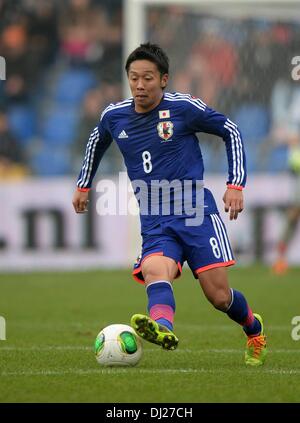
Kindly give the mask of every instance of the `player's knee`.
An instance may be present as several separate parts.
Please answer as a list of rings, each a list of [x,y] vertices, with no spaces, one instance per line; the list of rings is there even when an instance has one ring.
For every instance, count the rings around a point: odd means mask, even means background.
[[[143,275],[144,279],[146,284],[148,284],[155,281],[164,280],[169,280],[168,278],[168,274],[163,272],[147,271],[146,273],[144,270]]]
[[[210,298],[210,301],[215,308],[221,311],[226,311],[228,308],[230,304],[231,299],[230,294],[225,291],[221,290],[220,290],[216,292],[214,296]]]
[[[174,278],[172,274],[167,269],[159,271],[156,271],[155,269],[151,269],[153,270],[143,271],[143,275],[146,285],[153,282],[163,280],[169,281],[173,281]]]
[[[142,271],[144,279],[147,284],[155,281],[162,280],[172,281],[176,276],[178,269],[175,262],[173,260],[166,257],[153,256],[146,260],[145,261],[142,266]]]

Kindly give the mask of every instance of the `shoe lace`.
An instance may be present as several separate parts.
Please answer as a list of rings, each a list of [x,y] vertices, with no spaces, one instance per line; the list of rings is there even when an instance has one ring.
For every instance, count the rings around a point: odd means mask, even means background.
[[[256,358],[259,356],[263,348],[265,348],[266,344],[266,337],[263,335],[259,335],[254,337],[249,337],[247,343],[247,347],[251,350],[253,351],[253,357]]]

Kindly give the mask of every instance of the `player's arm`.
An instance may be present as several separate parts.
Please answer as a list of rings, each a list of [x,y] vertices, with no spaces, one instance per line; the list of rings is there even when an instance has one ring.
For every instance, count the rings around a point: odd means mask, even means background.
[[[247,174],[246,169],[246,162],[245,151],[242,136],[236,124],[231,121],[225,116],[208,107],[198,99],[191,99],[192,106],[189,106],[189,116],[186,117],[189,122],[189,127],[196,132],[203,132],[216,135],[220,137],[224,140],[226,148],[228,163],[228,171],[227,188],[223,198],[226,213],[230,211],[230,220],[237,219],[238,215],[244,208],[243,193],[242,191],[245,186]]]
[[[103,121],[100,121],[99,125],[95,127],[90,136],[87,145],[83,163],[77,182],[77,187],[74,194],[72,203],[76,213],[83,213],[87,211],[88,197],[92,184],[92,182],[104,153],[112,142],[112,138],[109,132],[105,127]]]

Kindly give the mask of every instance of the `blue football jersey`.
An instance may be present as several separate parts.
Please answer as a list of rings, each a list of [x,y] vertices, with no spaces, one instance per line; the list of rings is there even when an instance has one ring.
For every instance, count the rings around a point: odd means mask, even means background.
[[[228,161],[228,176],[227,183],[239,186],[245,186],[246,180],[246,162],[242,137],[237,125],[222,114],[215,111],[207,106],[203,101],[188,94],[174,93],[164,93],[159,105],[151,111],[144,113],[136,113],[132,98],[110,105],[103,111],[100,121],[91,134],[87,146],[83,165],[76,185],[81,188],[90,188],[101,159],[106,150],[114,139],[123,155],[130,181],[143,180],[149,187],[152,180],[183,181],[203,181],[204,166],[200,146],[196,133],[202,132],[216,135],[222,138],[225,142]],[[204,214],[218,213],[216,204],[211,192],[205,187],[204,192]],[[142,231],[157,224],[162,216],[141,216]]]

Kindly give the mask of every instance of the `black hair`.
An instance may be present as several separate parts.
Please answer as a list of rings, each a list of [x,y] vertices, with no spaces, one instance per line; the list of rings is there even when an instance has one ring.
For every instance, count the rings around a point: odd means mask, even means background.
[[[137,60],[147,60],[151,62],[155,63],[161,75],[168,74],[169,72],[169,61],[168,57],[161,47],[155,44],[148,43],[142,44],[138,47],[128,56],[125,67],[127,74],[129,70],[131,63]]]

